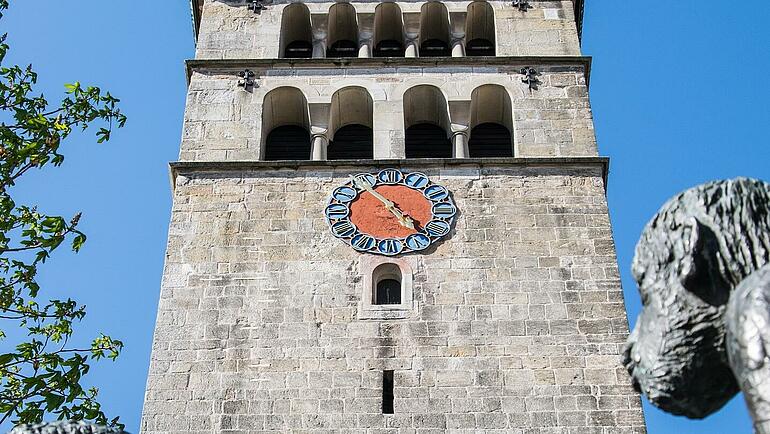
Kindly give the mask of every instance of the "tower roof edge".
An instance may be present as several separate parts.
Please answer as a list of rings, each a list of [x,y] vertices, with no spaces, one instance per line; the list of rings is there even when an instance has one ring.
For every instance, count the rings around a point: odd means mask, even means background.
[[[582,35],[583,23],[584,12],[585,0],[573,0],[574,6],[575,16],[576,26],[577,24],[578,37],[582,39]]]
[[[194,38],[197,42],[199,28],[201,20],[201,14],[204,0],[190,0],[190,4],[192,17]]]

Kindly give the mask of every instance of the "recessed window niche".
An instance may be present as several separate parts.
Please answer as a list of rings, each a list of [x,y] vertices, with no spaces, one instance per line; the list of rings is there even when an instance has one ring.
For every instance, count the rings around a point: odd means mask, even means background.
[[[363,291],[359,308],[359,319],[378,319],[382,320],[407,318],[413,314],[415,304],[413,300],[413,268],[409,259],[405,258],[387,258],[366,256],[361,259],[361,270],[363,274]]]

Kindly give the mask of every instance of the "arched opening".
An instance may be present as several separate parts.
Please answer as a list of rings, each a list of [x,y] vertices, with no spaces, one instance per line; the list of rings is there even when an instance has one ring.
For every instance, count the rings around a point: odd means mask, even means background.
[[[312,32],[310,16],[310,12],[307,6],[301,3],[293,3],[284,8],[281,21],[280,50],[280,55],[285,58],[312,58]]]
[[[467,56],[495,56],[495,22],[493,9],[491,5],[485,1],[475,1],[470,3],[467,9],[466,22],[466,49],[465,51]]]
[[[331,141],[327,151],[327,159],[331,160],[346,159],[373,159],[373,101],[367,90],[361,87],[348,87],[339,90],[332,95],[329,128]]]
[[[396,264],[386,263],[378,266],[373,272],[373,277],[372,281],[374,285],[372,296],[372,305],[393,305],[402,303],[402,276],[400,268]]]
[[[281,160],[309,160],[311,155],[311,145],[309,116],[307,101],[300,90],[292,87],[281,87],[271,91],[265,96],[263,104],[262,129],[263,133],[263,158],[270,161]]]
[[[451,56],[450,41],[450,27],[448,11],[445,5],[439,2],[428,2],[423,5],[421,9],[420,24],[420,33],[419,40],[421,57]]]
[[[356,12],[355,8],[349,3],[336,3],[330,7],[328,17],[328,39],[329,47],[327,50],[327,57],[358,57],[358,28]]]
[[[505,157],[510,157],[514,156],[512,104],[509,95],[503,87],[498,85],[482,85],[473,91],[471,97],[470,135],[468,145],[470,158]]]
[[[409,89],[404,95],[405,149],[407,158],[452,158],[452,147],[448,133],[450,126],[447,102],[440,90],[434,86],[426,85],[421,85]]]
[[[405,53],[405,49],[402,12],[399,6],[395,3],[381,3],[375,9],[373,45],[373,57],[404,57]]]

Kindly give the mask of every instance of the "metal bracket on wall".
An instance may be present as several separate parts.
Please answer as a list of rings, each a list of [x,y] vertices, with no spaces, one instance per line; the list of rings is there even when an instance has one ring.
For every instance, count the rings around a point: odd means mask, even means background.
[[[242,78],[238,82],[238,86],[243,88],[248,91],[249,91],[255,87],[259,88],[259,86],[255,79],[256,74],[252,71],[248,69],[246,69],[238,73],[238,77]]]
[[[513,0],[512,2],[512,6],[518,8],[518,10],[525,12],[529,9],[530,9],[534,8],[530,4],[528,0]]]
[[[261,11],[267,9],[267,5],[270,4],[270,0],[251,0],[248,5],[248,9],[252,11],[256,14],[261,14]]]
[[[531,94],[534,90],[538,90],[538,86],[541,82],[537,77],[539,74],[534,68],[530,67],[523,67],[520,72],[525,77],[522,78],[522,82],[527,84]]]

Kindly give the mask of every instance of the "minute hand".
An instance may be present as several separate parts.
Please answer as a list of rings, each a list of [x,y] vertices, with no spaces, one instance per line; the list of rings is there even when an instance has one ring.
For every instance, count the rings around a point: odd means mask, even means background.
[[[393,214],[398,220],[401,225],[408,228],[413,230],[415,229],[414,222],[411,218],[405,215],[396,207],[394,203],[377,192],[365,181],[355,183],[360,186],[367,191],[384,204],[387,210]]]

